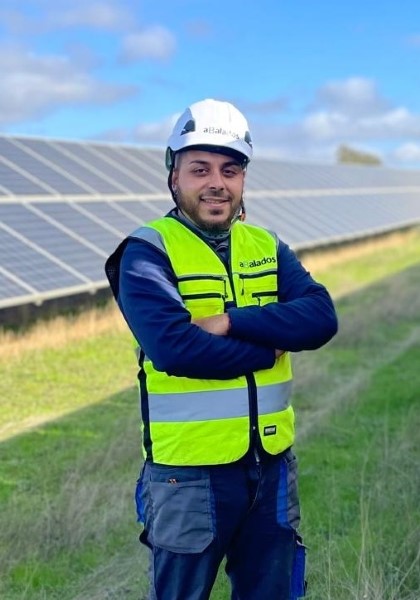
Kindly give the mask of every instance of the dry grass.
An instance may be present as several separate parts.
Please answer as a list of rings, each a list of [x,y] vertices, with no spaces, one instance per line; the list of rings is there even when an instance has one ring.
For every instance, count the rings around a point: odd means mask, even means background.
[[[55,349],[61,348],[72,342],[93,337],[111,331],[127,331],[127,326],[114,302],[110,302],[105,308],[94,308],[74,316],[62,316],[49,320],[39,322],[29,329],[18,333],[10,331],[0,331],[0,360],[17,358],[25,352],[31,352],[38,350],[50,348]]]
[[[368,239],[364,239],[357,242],[353,242],[349,245],[344,245],[333,248],[327,248],[324,250],[319,250],[307,251],[300,254],[301,261],[309,271],[317,272],[321,269],[325,269],[336,265],[343,264],[350,260],[361,258],[379,251],[396,247],[400,247],[419,236],[416,229],[409,230],[391,233],[385,236],[375,237]]]

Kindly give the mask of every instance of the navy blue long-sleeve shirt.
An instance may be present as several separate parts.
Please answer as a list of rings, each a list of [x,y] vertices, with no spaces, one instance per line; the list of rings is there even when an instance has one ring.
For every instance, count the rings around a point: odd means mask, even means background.
[[[152,361],[157,369],[166,372],[170,375],[194,378],[230,379],[255,371],[273,367],[275,360],[275,348],[292,352],[316,349],[328,342],[337,332],[337,319],[333,303],[325,287],[315,281],[301,264],[291,249],[285,243],[278,241],[278,277],[279,301],[262,306],[232,307],[227,309],[232,324],[228,336],[212,335],[191,322],[191,316],[184,306],[176,284],[176,279],[168,258],[163,252],[143,240],[129,239],[122,254],[119,277],[118,304],[134,336],[145,353]]]

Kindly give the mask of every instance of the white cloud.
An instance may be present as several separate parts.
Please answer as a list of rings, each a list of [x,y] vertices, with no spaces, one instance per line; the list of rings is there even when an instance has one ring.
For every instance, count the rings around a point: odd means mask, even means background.
[[[271,116],[264,124],[250,120],[256,151],[259,155],[275,156],[291,160],[335,161],[337,148],[342,143],[359,150],[375,154],[386,162],[404,164],[416,162],[419,144],[414,141],[420,138],[420,114],[412,113],[406,106],[394,106],[378,92],[375,82],[364,78],[353,78],[340,81],[328,82],[313,94],[316,100],[305,116],[286,123],[270,122]],[[400,145],[402,139],[414,140],[410,143]]]
[[[111,84],[97,80],[88,73],[72,64],[66,56],[52,55],[38,55],[31,53],[20,47],[8,47],[2,46],[0,50],[0,123],[4,124],[22,121],[52,112],[53,110],[71,105],[86,104],[108,104],[133,94],[137,90],[132,86],[123,86]]]
[[[398,139],[404,136],[420,137],[420,115],[411,114],[405,107],[399,107],[367,116],[362,115],[352,117],[344,113],[323,111],[308,115],[302,122],[302,132],[312,139],[325,140],[335,140],[339,141],[344,138],[349,139],[373,140]]]
[[[178,119],[181,113],[177,113],[158,121],[154,122],[142,123],[132,128],[124,128],[124,127],[106,130],[99,136],[101,139],[124,142],[130,141],[145,145],[164,147],[173,128],[177,119]]]
[[[420,143],[407,142],[399,146],[393,151],[392,155],[398,162],[407,164],[416,163],[420,164]]]
[[[377,87],[375,82],[369,79],[360,77],[351,77],[344,80],[329,82],[320,88],[316,95],[316,104],[323,106],[335,111],[354,116],[373,114],[388,108],[389,104],[378,92]]]
[[[95,2],[87,2],[79,0],[73,0],[70,4],[66,2],[62,5],[58,2],[37,2],[35,10],[30,12],[26,11],[27,6],[20,9],[16,3],[13,9],[0,9],[0,17],[3,27],[15,35],[22,34],[38,34],[61,29],[85,27],[113,31],[117,31],[133,26],[136,17],[126,8],[115,2],[103,0],[99,0]]]
[[[324,106],[319,106],[304,116],[288,122],[280,122],[275,117],[288,117],[284,110],[288,103],[284,98],[278,97],[264,103],[266,119],[261,118],[261,105],[244,100],[233,103],[243,110],[248,119],[254,140],[256,155],[276,157],[286,160],[306,160],[318,162],[336,162],[337,147],[342,144],[349,145],[357,150],[373,154],[383,160],[401,164],[415,161],[419,145],[414,144],[403,145],[393,152],[404,138],[420,138],[420,115],[412,113],[405,107],[395,107],[378,93],[375,83],[358,77],[340,82],[328,83],[315,93],[318,106],[321,99],[325,98]],[[160,122],[139,124],[127,134],[127,139],[134,139],[142,144],[164,145],[176,120],[177,114]],[[358,114],[356,107],[360,109]]]
[[[348,133],[352,123],[346,115],[336,112],[321,111],[307,116],[303,121],[301,125],[302,133],[307,135],[307,137],[316,140],[321,140],[333,139],[344,133]]]
[[[176,40],[172,33],[167,29],[161,26],[151,26],[141,31],[130,33],[125,36],[122,42],[120,58],[124,63],[146,59],[165,60],[171,57],[176,49]]]
[[[128,13],[120,7],[108,2],[88,2],[76,7],[71,2],[71,8],[66,7],[64,10],[50,12],[47,18],[47,24],[51,29],[73,27],[81,27],[79,26],[101,29],[115,30],[129,25],[131,21]]]
[[[134,139],[141,143],[161,144],[162,145],[166,144],[168,138],[176,122],[180,115],[180,113],[175,114],[170,116],[159,122],[147,123],[139,124],[134,130],[133,135]]]

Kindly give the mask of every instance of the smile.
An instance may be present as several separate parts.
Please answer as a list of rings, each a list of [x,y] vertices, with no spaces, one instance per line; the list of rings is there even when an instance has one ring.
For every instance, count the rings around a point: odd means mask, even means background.
[[[206,197],[202,197],[200,200],[206,203],[211,204],[219,205],[225,203],[229,201],[229,200],[224,198]]]

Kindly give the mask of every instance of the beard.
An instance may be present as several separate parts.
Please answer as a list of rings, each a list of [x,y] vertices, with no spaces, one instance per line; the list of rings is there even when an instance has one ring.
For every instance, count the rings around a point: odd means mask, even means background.
[[[224,203],[220,207],[216,205],[209,205],[206,212],[206,217],[202,213],[202,206],[201,201],[194,203],[185,200],[180,192],[177,198],[177,205],[181,212],[200,229],[207,233],[220,233],[229,231],[231,226],[238,216],[240,212],[240,205],[235,209],[231,199],[227,200],[230,209],[227,214],[225,208],[226,204]],[[225,214],[226,218],[222,220],[217,220],[217,216]],[[215,193],[214,198],[218,197]],[[206,194],[207,197],[212,194]]]

